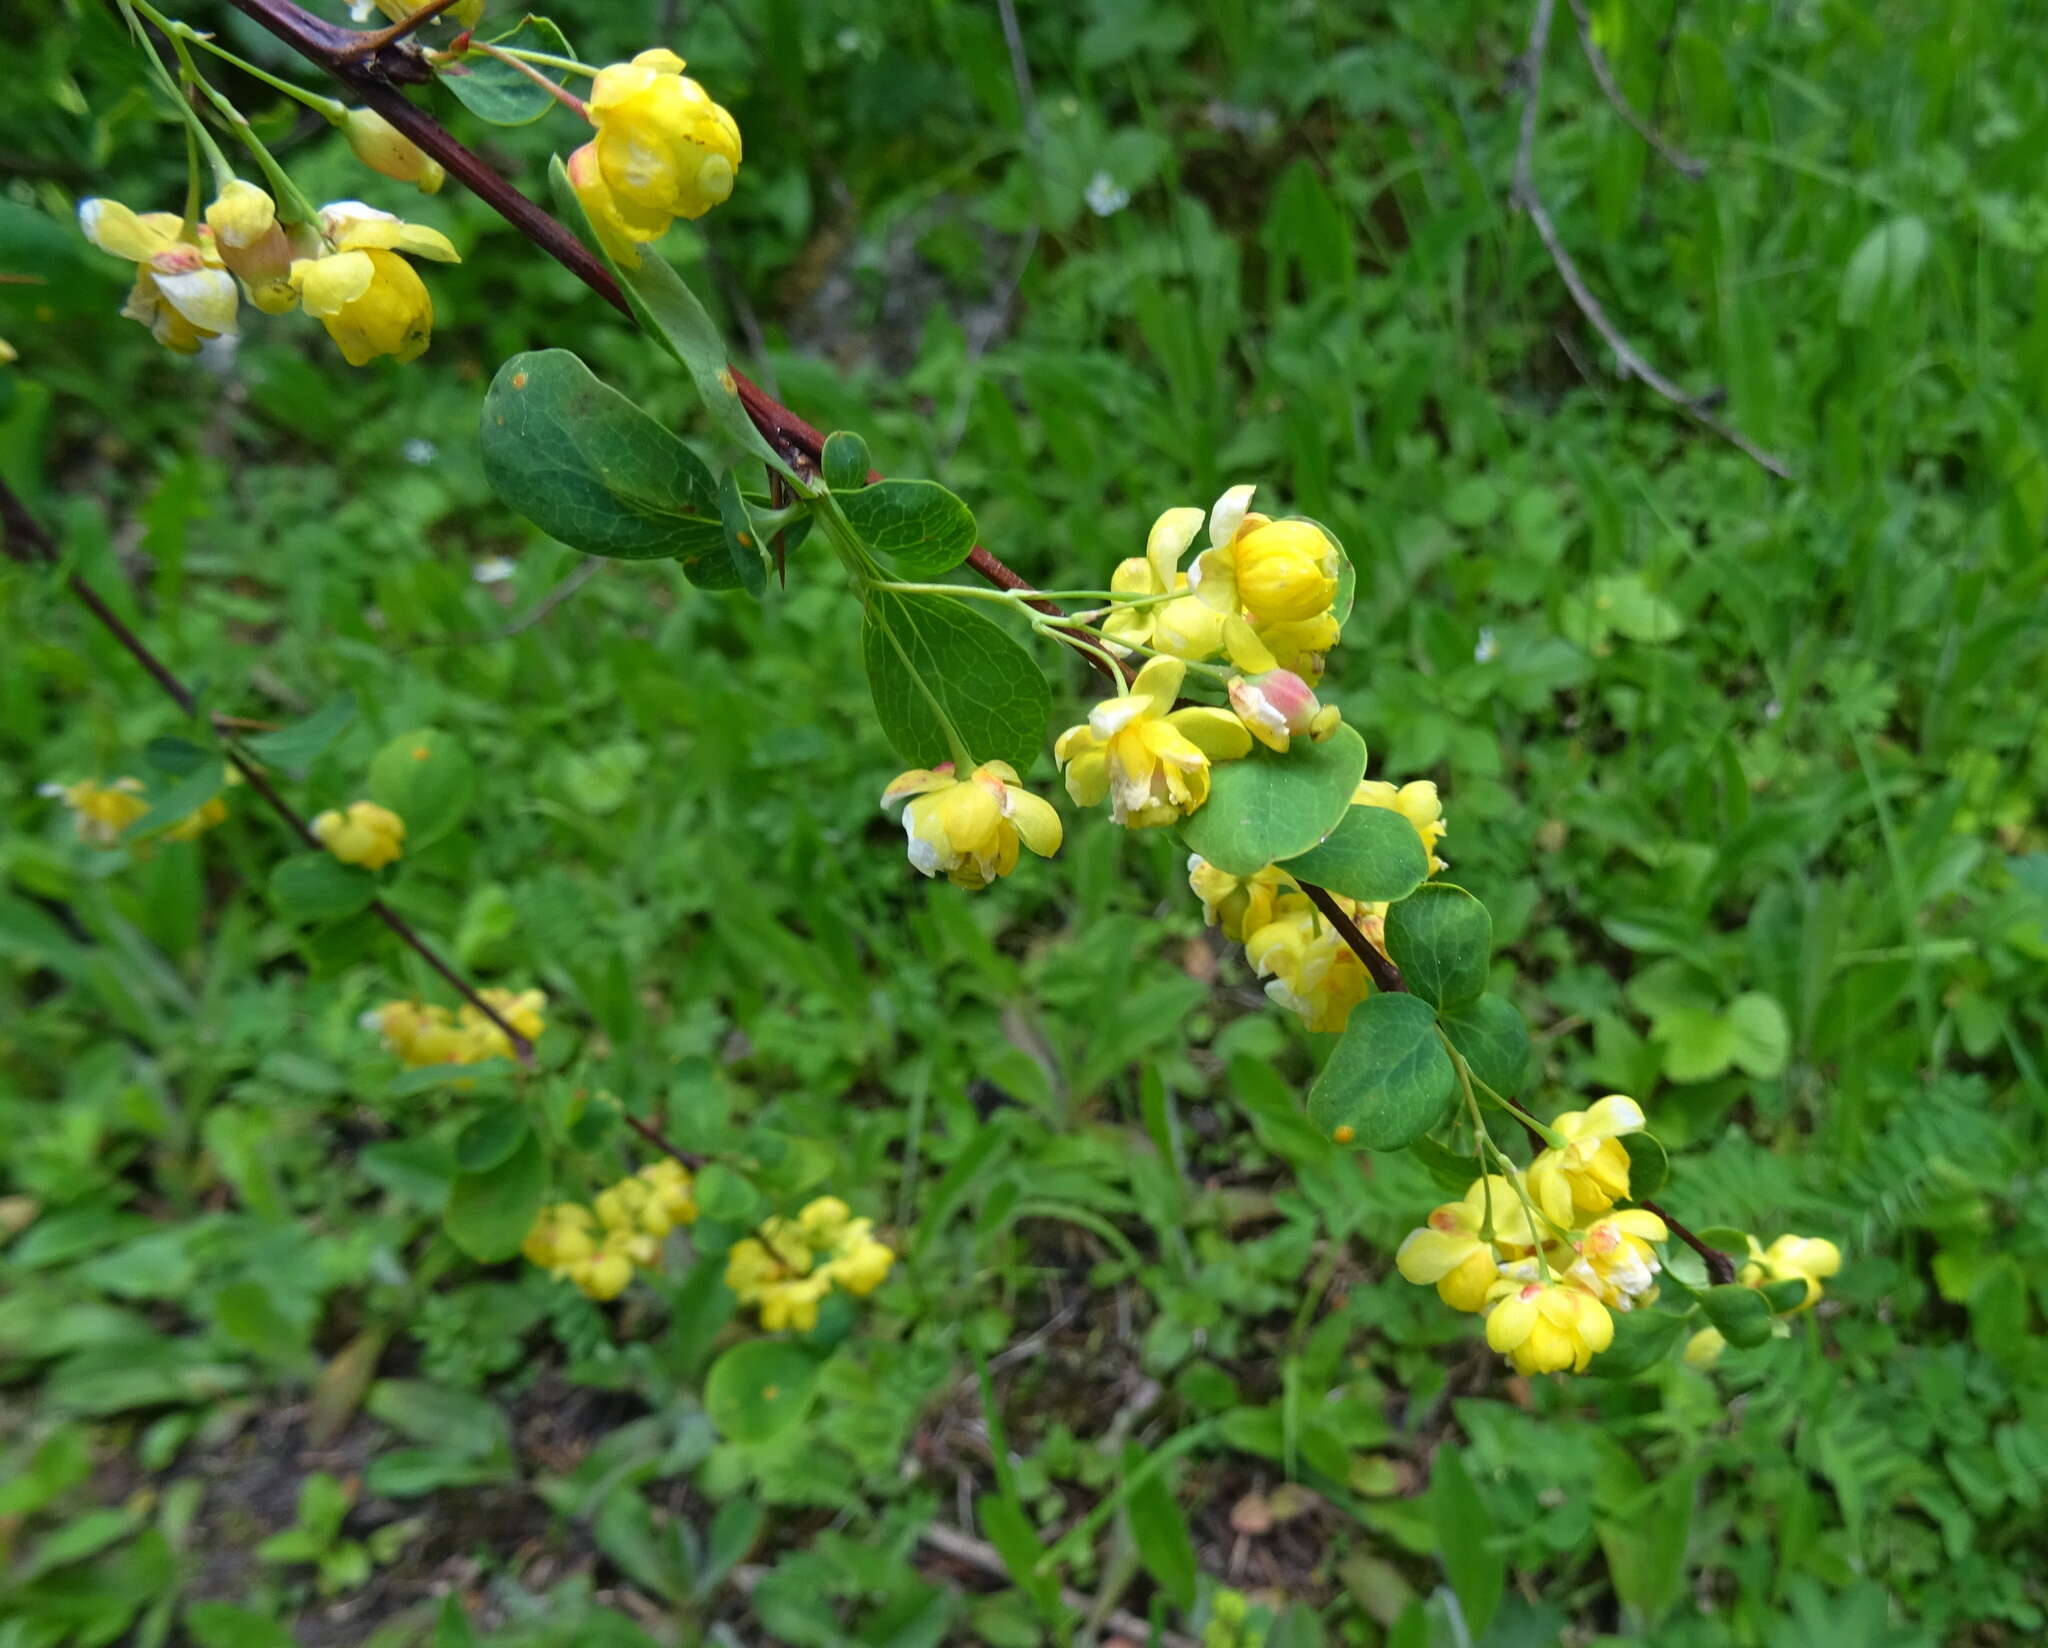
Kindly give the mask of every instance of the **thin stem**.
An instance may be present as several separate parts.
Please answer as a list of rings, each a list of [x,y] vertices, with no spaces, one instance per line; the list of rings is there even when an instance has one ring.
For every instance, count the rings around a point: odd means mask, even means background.
[[[1375,987],[1382,992],[1405,992],[1407,988],[1398,968],[1372,944],[1326,888],[1313,883],[1297,881],[1301,889],[1365,965]]]
[[[1490,1153],[1515,1193],[1522,1210],[1537,1260],[1539,1277],[1547,1277],[1554,1271],[1544,1251],[1545,1247],[1536,1213],[1529,1201],[1518,1168],[1493,1141],[1481,1115],[1468,1068],[1461,1055],[1445,1039],[1445,1046],[1461,1085],[1475,1132],[1475,1140],[1483,1168],[1486,1155]],[[1492,1220],[1490,1187],[1483,1184],[1490,1175],[1481,1174],[1486,1205],[1485,1226],[1490,1229]],[[1492,1243],[1496,1239],[1489,1234],[1486,1239]]]
[[[119,0],[124,18],[153,76],[169,97],[186,131],[189,161],[188,201],[185,219],[188,226],[197,223],[200,186],[198,168],[199,153],[203,152],[219,184],[232,179],[233,173],[220,149],[191,105],[184,88],[164,64],[130,0]]]
[[[188,716],[196,712],[197,698],[139,637],[77,573],[65,573],[63,581],[66,588]],[[389,905],[379,898],[367,908],[506,1037],[521,1064],[532,1065],[534,1046]],[[0,478],[0,548],[21,563],[61,567],[61,555],[56,544],[16,493]],[[223,753],[248,786],[304,845],[318,852],[327,850],[306,821],[275,788],[265,771],[230,738],[222,737]]]
[[[701,1171],[707,1163],[707,1158],[683,1150],[676,1146],[660,1131],[644,1121],[622,1110],[621,1115],[627,1125],[647,1143],[694,1171]]]
[[[1701,1258],[1711,1281],[1719,1286],[1736,1281],[1737,1269],[1733,1258],[1725,1252],[1707,1244],[1656,1202],[1644,1199],[1638,1205],[1660,1218],[1672,1232]]]
[[[253,156],[287,222],[315,222],[318,211],[269,152],[239,108],[200,73],[186,43],[197,35],[182,23],[173,23],[167,32],[187,83],[197,89]]]
[[[336,100],[297,86],[245,59],[217,42],[211,34],[193,28],[180,20],[168,18],[145,0],[127,0],[132,6],[174,41],[182,39],[197,44],[235,69],[288,96],[336,124],[346,119],[347,107]]]
[[[491,48],[492,54],[505,58],[515,58],[524,63],[594,77],[601,71],[598,67],[560,56],[521,48],[498,48]],[[438,61],[444,58],[459,58],[462,53],[429,53],[430,58]],[[486,49],[483,43],[472,41],[468,49],[477,50]]]
[[[570,93],[561,85],[507,51],[485,42],[472,41],[469,49],[486,55],[502,62],[529,79],[582,119],[589,120],[588,108],[583,100]]]

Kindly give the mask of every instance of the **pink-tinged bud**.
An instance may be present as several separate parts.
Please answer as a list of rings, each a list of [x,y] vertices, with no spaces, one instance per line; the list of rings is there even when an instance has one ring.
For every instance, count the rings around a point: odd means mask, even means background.
[[[1232,677],[1227,692],[1234,712],[1250,732],[1269,747],[1284,754],[1295,734],[1325,737],[1335,726],[1334,706],[1326,711],[1308,684],[1291,670],[1275,669],[1252,678]]]

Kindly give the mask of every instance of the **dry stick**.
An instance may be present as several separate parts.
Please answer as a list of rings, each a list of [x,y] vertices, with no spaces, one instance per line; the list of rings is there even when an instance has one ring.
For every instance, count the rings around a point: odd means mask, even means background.
[[[1677,171],[1693,181],[1702,178],[1708,169],[1705,162],[1682,151],[1662,137],[1653,125],[1632,106],[1614,78],[1610,64],[1593,38],[1589,13],[1584,0],[1570,0],[1582,48],[1597,82],[1611,105],[1649,147]]]
[[[189,715],[197,711],[196,697],[77,573],[64,574],[65,587],[156,682],[169,698]],[[506,1037],[521,1063],[532,1063],[532,1045],[403,919],[380,899],[367,907],[397,937],[403,941]],[[0,480],[0,523],[5,525],[0,545],[9,556],[22,563],[60,567],[62,558],[54,541],[4,480]],[[264,771],[229,742],[223,743],[224,756],[249,786],[305,845],[318,852],[327,850],[304,818],[279,794]]]
[[[1736,1267],[1731,1255],[1706,1243],[1654,1201],[1643,1200],[1638,1205],[1660,1218],[1673,1233],[1702,1259],[1711,1280],[1719,1286],[1736,1280]]]
[[[1702,400],[1689,394],[1650,364],[1615,326],[1579,272],[1534,184],[1533,157],[1542,86],[1543,62],[1556,0],[1536,0],[1529,45],[1522,67],[1526,87],[1513,173],[1513,198],[1534,225],[1572,301],[1611,349],[1623,377],[1634,376],[1711,432],[1723,438],[1770,473],[1785,480],[1791,477],[1787,464],[1707,409]]]

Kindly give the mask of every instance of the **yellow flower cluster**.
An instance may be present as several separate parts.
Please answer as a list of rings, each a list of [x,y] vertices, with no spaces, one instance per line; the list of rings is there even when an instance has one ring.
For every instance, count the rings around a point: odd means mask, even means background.
[[[1321,675],[1324,657],[1342,633],[1334,612],[1341,561],[1336,545],[1311,521],[1274,519],[1250,510],[1255,485],[1229,487],[1207,514],[1208,546],[1184,573],[1179,564],[1204,524],[1203,511],[1192,507],[1169,508],[1153,523],[1144,556],[1123,560],[1112,575],[1111,592],[1139,600],[1119,606],[1102,624],[1104,636],[1124,647],[1145,647],[1196,663],[1225,653],[1238,668],[1254,675],[1282,668],[1313,684]]]
[[[757,1307],[761,1326],[769,1331],[809,1332],[817,1323],[820,1302],[836,1286],[859,1298],[879,1287],[894,1263],[895,1253],[873,1235],[873,1220],[853,1217],[847,1204],[835,1196],[812,1199],[793,1219],[776,1217],[763,1222],[759,1235],[735,1243],[728,1256],[724,1280],[743,1304]]]
[[[504,1033],[472,1004],[464,1003],[457,1011],[412,1000],[392,1000],[363,1015],[362,1026],[379,1032],[386,1047],[410,1067],[469,1064],[513,1056],[513,1050]],[[529,1041],[537,1040],[544,1028],[545,993],[535,988],[520,992],[491,987],[478,993],[512,1028]]]
[[[40,793],[61,799],[72,814],[77,838],[91,846],[110,849],[120,845],[127,830],[147,813],[150,805],[146,784],[128,775],[104,784],[89,779],[68,785],[42,785]],[[228,814],[224,799],[213,797],[185,817],[152,834],[152,841],[189,841],[222,822]]]
[[[377,803],[365,800],[352,802],[346,809],[324,811],[311,820],[311,831],[337,860],[373,870],[381,868],[402,856],[406,827],[400,816]]]
[[[1775,1239],[1767,1249],[1753,1236],[1747,1237],[1748,1257],[1737,1274],[1739,1284],[1760,1290],[1781,1282],[1794,1281],[1803,1284],[1799,1300],[1787,1309],[1779,1308],[1778,1315],[1797,1315],[1813,1307],[1823,1295],[1822,1283],[1839,1272],[1843,1259],[1839,1248],[1829,1240],[1788,1234]],[[1726,1340],[1718,1329],[1710,1326],[1693,1333],[1683,1354],[1687,1364],[1700,1369],[1712,1367],[1726,1348]]]
[[[1593,1356],[1613,1343],[1613,1315],[1655,1301],[1661,1261],[1656,1248],[1669,1238],[1663,1219],[1643,1208],[1614,1209],[1629,1192],[1629,1158],[1619,1139],[1644,1127],[1642,1109],[1627,1096],[1611,1095],[1585,1111],[1561,1116],[1552,1126],[1568,1142],[1541,1152],[1525,1176],[1489,1175],[1475,1181],[1461,1200],[1437,1207],[1403,1242],[1395,1257],[1398,1270],[1409,1282],[1432,1286],[1453,1310],[1485,1313],[1487,1342],[1520,1372],[1585,1371]]]
[[[880,800],[883,808],[906,801],[903,818],[911,864],[927,877],[943,874],[955,885],[975,891],[1012,872],[1018,861],[1020,844],[1039,856],[1051,856],[1061,845],[1063,834],[1060,819],[1050,803],[1022,788],[1014,768],[1002,761],[983,763],[966,779],[955,778],[953,764],[907,771],[891,782]]]
[[[1341,1031],[1352,1009],[1370,993],[1370,978],[1362,961],[1281,866],[1269,866],[1250,877],[1234,877],[1194,854],[1188,859],[1189,885],[1203,904],[1206,921],[1245,947],[1247,960],[1264,981],[1268,998],[1300,1016],[1312,1031]],[[1376,781],[1360,782],[1351,804],[1390,808],[1409,820],[1431,856],[1432,873],[1445,866],[1432,852],[1447,830],[1435,785],[1422,781],[1399,787]],[[1386,905],[1360,903],[1332,893],[1333,898],[1372,944],[1381,945]]]
[[[693,1225],[699,1215],[691,1175],[681,1163],[664,1158],[606,1188],[589,1206],[568,1201],[543,1207],[520,1249],[529,1261],[568,1281],[593,1300],[608,1301],[623,1293],[636,1267],[651,1267],[660,1261],[660,1241],[676,1227]]]
[[[121,313],[149,327],[159,342],[176,352],[194,353],[205,340],[236,332],[240,292],[261,311],[277,315],[300,305],[321,321],[350,364],[360,366],[383,355],[409,362],[427,349],[433,322],[432,299],[406,256],[460,261],[445,235],[354,201],[337,202],[320,209],[315,224],[283,224],[272,197],[252,183],[228,181],[197,224],[168,212],[137,214],[117,201],[90,198],[78,206],[81,229],[95,246],[136,265],[136,279]]]
[[[631,268],[639,263],[638,244],[660,238],[676,218],[697,219],[730,197],[741,156],[741,138],[735,119],[684,71],[684,59],[658,47],[597,72],[586,109],[597,136],[572,153],[565,165],[571,184],[612,256]]]

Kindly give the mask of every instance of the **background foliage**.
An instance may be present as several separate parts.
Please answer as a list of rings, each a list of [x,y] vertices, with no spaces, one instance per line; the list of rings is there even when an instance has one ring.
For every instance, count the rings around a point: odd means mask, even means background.
[[[2031,7],[1606,0],[1591,15],[1625,89],[1709,169],[1697,183],[1664,169],[1604,103],[1560,18],[1536,170],[1566,239],[1625,332],[1796,470],[1780,484],[1611,372],[1507,194],[1526,15],[1495,3],[1022,5],[1023,82],[991,8],[954,2],[555,7],[587,59],[669,39],[739,117],[749,148],[737,195],[678,256],[792,405],[967,497],[990,544],[1041,582],[1095,582],[1160,509],[1248,477],[1340,534],[1362,573],[1335,688],[1382,776],[1444,786],[1455,875],[1487,900],[1540,1046],[1548,1109],[1629,1090],[1683,1159],[1681,1217],[1834,1237],[1849,1261],[1822,1310],[1708,1377],[1672,1365],[1636,1382],[1518,1382],[1388,1256],[1438,1190],[1411,1162],[1332,1153],[1301,1118],[1319,1056],[1204,933],[1170,846],[1081,821],[1063,856],[976,900],[912,879],[874,798],[894,767],[868,713],[852,612],[816,554],[764,605],[694,591],[664,562],[592,569],[492,500],[474,446],[477,404],[505,355],[566,346],[671,421],[689,395],[599,304],[455,189],[421,203],[243,84],[315,199],[361,196],[447,229],[467,261],[433,275],[440,329],[423,363],[351,373],[305,323],[262,323],[217,370],[167,358],[113,313],[123,273],[74,235],[76,197],[174,203],[179,149],[105,10],[68,0],[19,35],[0,139],[0,316],[14,344],[0,464],[63,532],[68,556],[229,713],[286,722],[352,692],[356,717],[293,790],[308,810],[353,797],[387,739],[430,727],[474,766],[465,821],[409,860],[397,902],[487,981],[551,992],[547,1093],[606,1092],[707,1148],[770,1128],[890,1231],[907,1262],[833,1348],[803,1424],[756,1444],[707,1418],[700,1374],[724,1327],[715,1278],[678,1276],[608,1316],[537,1272],[467,1259],[439,1223],[480,1093],[408,1087],[356,1015],[432,982],[364,920],[310,935],[265,896],[281,835],[241,799],[221,831],[138,862],[81,848],[39,782],[128,772],[178,717],[44,575],[0,572],[0,1154],[8,1182],[0,1307],[0,1643],[927,1643],[1076,1641],[1116,1609],[1213,1643],[2001,1644],[2040,1640],[2048,1425],[2041,1164],[2048,861],[2042,837],[2048,233],[2041,15]],[[443,114],[534,188],[567,127],[481,128]],[[577,1193],[635,1161],[616,1143],[555,1173]]]

